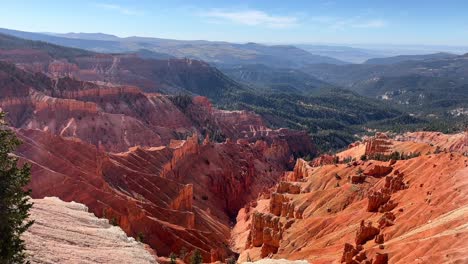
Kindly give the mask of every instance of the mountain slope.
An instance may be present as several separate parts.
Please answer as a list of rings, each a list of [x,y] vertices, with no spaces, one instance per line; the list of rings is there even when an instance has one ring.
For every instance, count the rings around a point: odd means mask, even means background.
[[[216,100],[229,90],[242,90],[246,88],[228,78],[215,68],[202,61],[187,59],[143,59],[137,55],[121,54],[100,54],[78,49],[59,46],[38,41],[32,41],[1,34],[0,39],[0,60],[11,62],[31,72],[42,72],[55,77],[71,77],[86,81],[101,82],[110,82],[114,84],[133,85],[137,86],[148,92],[176,93],[186,93],[206,96]]]
[[[188,59],[173,59],[165,60],[143,59],[136,55],[120,54],[94,54],[68,58],[53,58],[41,49],[12,49],[8,50],[0,50],[0,59],[12,62],[18,66],[31,72],[42,72],[54,78],[70,77],[85,81],[108,85],[126,85],[137,86],[145,92],[159,92],[171,94],[207,95],[217,105],[232,110],[244,109],[257,112],[271,125],[278,128],[283,127],[306,130],[314,136],[322,150],[344,147],[355,140],[354,134],[363,132],[367,123],[400,117],[403,113],[385,105],[378,105],[374,100],[341,90],[333,90],[325,89],[321,95],[323,83],[297,70],[279,69],[265,68],[254,66],[244,66],[249,72],[249,84],[256,82],[262,86],[260,89],[254,85],[247,87],[234,81],[215,68],[204,62]],[[308,82],[309,86],[303,86],[303,81]]]
[[[393,64],[400,63],[406,61],[420,61],[429,60],[444,59],[453,58],[457,56],[458,55],[447,53],[442,52],[438,53],[421,55],[403,55],[390,57],[380,58],[375,58],[369,59],[364,62],[364,64]]]
[[[285,68],[274,68],[259,64],[253,64],[249,65],[241,65],[229,67],[220,67],[220,70],[225,74],[238,82],[253,86],[257,90],[273,91],[274,92],[287,93],[308,94],[319,91],[322,88],[331,86],[331,85],[317,79],[297,69]]]
[[[467,169],[468,158],[457,152],[436,151],[439,142],[424,143],[408,141],[394,141],[382,134],[379,138],[370,138],[364,142],[358,142],[352,147],[339,155],[340,159],[337,164],[333,164],[333,156],[330,163],[323,164],[298,160],[294,170],[285,174],[283,181],[262,196],[258,200],[239,212],[238,221],[233,230],[235,248],[241,253],[240,260],[250,259],[257,260],[268,256],[272,258],[305,259],[312,263],[402,263],[463,263],[467,261],[466,246],[462,241],[468,239],[467,214]],[[384,145],[389,153],[395,151],[407,153],[421,150],[421,155],[416,157],[386,162],[375,160],[361,160],[348,162],[344,160],[350,153],[363,153],[349,156],[358,158],[363,154],[379,153]]]
[[[331,65],[308,65],[303,71],[324,81],[337,85],[341,85],[364,96],[377,98],[394,104],[396,108],[409,112],[418,117],[428,118],[433,122],[441,123],[440,129],[462,127],[468,123],[467,105],[468,91],[466,86],[468,82],[468,57],[437,54],[443,58],[436,58],[420,60],[407,60],[394,64]]]
[[[304,65],[318,63],[344,64],[345,62],[329,57],[318,55],[314,55],[306,51],[293,46],[280,45],[274,46],[261,45],[256,43],[238,44],[223,42],[197,41],[187,41],[153,38],[135,37],[121,38],[106,36],[104,37],[100,34],[78,34],[52,35],[19,31],[6,29],[0,29],[0,33],[8,34],[23,38],[44,41],[60,45],[90,50],[97,52],[114,53],[122,53],[135,52],[139,50],[144,49],[154,52],[166,54],[179,58],[189,58],[201,60],[214,64],[255,64],[259,63],[268,65],[272,67],[300,67]]]

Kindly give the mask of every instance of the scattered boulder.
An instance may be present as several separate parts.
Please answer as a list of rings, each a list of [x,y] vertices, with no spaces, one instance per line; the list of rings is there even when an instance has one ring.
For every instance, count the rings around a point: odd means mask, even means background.
[[[368,222],[366,225],[364,221],[361,221],[360,226],[356,233],[356,236],[355,241],[356,245],[362,245],[366,243],[368,241],[373,239],[380,233],[379,229],[373,226],[371,222]]]

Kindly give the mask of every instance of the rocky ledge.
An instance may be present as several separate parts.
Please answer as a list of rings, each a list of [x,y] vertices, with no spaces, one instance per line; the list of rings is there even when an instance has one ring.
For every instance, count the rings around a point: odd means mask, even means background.
[[[25,233],[23,238],[26,242],[30,263],[121,263],[133,263],[144,264],[157,263],[155,254],[145,245],[126,235],[121,228],[109,224],[108,220],[98,218],[93,214],[88,212],[88,208],[82,204],[71,202],[65,202],[55,197],[47,197],[43,199],[33,199],[34,205],[32,209],[30,218],[35,220],[34,225]]]

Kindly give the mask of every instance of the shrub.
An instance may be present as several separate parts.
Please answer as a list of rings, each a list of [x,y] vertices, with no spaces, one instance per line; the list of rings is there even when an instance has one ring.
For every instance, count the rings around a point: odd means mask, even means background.
[[[204,261],[203,260],[202,256],[199,250],[197,248],[193,253],[190,259],[190,264],[200,264]]]
[[[137,235],[137,241],[142,242],[143,244],[145,237],[145,236],[142,232],[138,232]]]
[[[237,259],[236,261],[235,257],[232,256],[228,258],[227,257],[226,262],[228,264],[236,264],[237,263]]]
[[[176,264],[176,261],[177,255],[171,252],[171,254],[169,256],[170,260],[170,264]]]
[[[336,180],[341,180],[342,179],[340,175],[337,173],[335,173],[335,176]]]
[[[188,106],[192,104],[192,97],[188,95],[184,94],[178,94],[180,95],[175,95],[168,98],[173,102],[174,106],[175,105],[182,111],[184,112],[187,108]]]

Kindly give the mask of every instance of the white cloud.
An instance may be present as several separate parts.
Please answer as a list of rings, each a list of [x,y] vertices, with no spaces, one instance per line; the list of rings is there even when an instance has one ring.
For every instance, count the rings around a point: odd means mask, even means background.
[[[294,26],[298,24],[298,18],[291,16],[281,16],[271,15],[262,11],[258,10],[233,11],[229,11],[218,9],[211,9],[211,10],[203,12],[200,15],[205,17],[223,20],[245,25],[254,26],[264,26],[274,28],[286,28]]]
[[[109,10],[116,11],[122,14],[127,15],[139,15],[143,13],[118,5],[114,4],[99,3],[94,5],[97,7],[103,9]]]
[[[382,20],[370,20],[368,21],[364,21],[361,23],[356,24],[352,25],[353,27],[360,28],[381,28],[386,26],[386,22]]]
[[[353,17],[347,18],[340,17],[322,16],[309,17],[309,20],[313,23],[319,24],[320,26],[335,30],[342,30],[348,28],[381,28],[386,26],[387,22],[383,20],[379,19],[365,19],[360,16]]]

